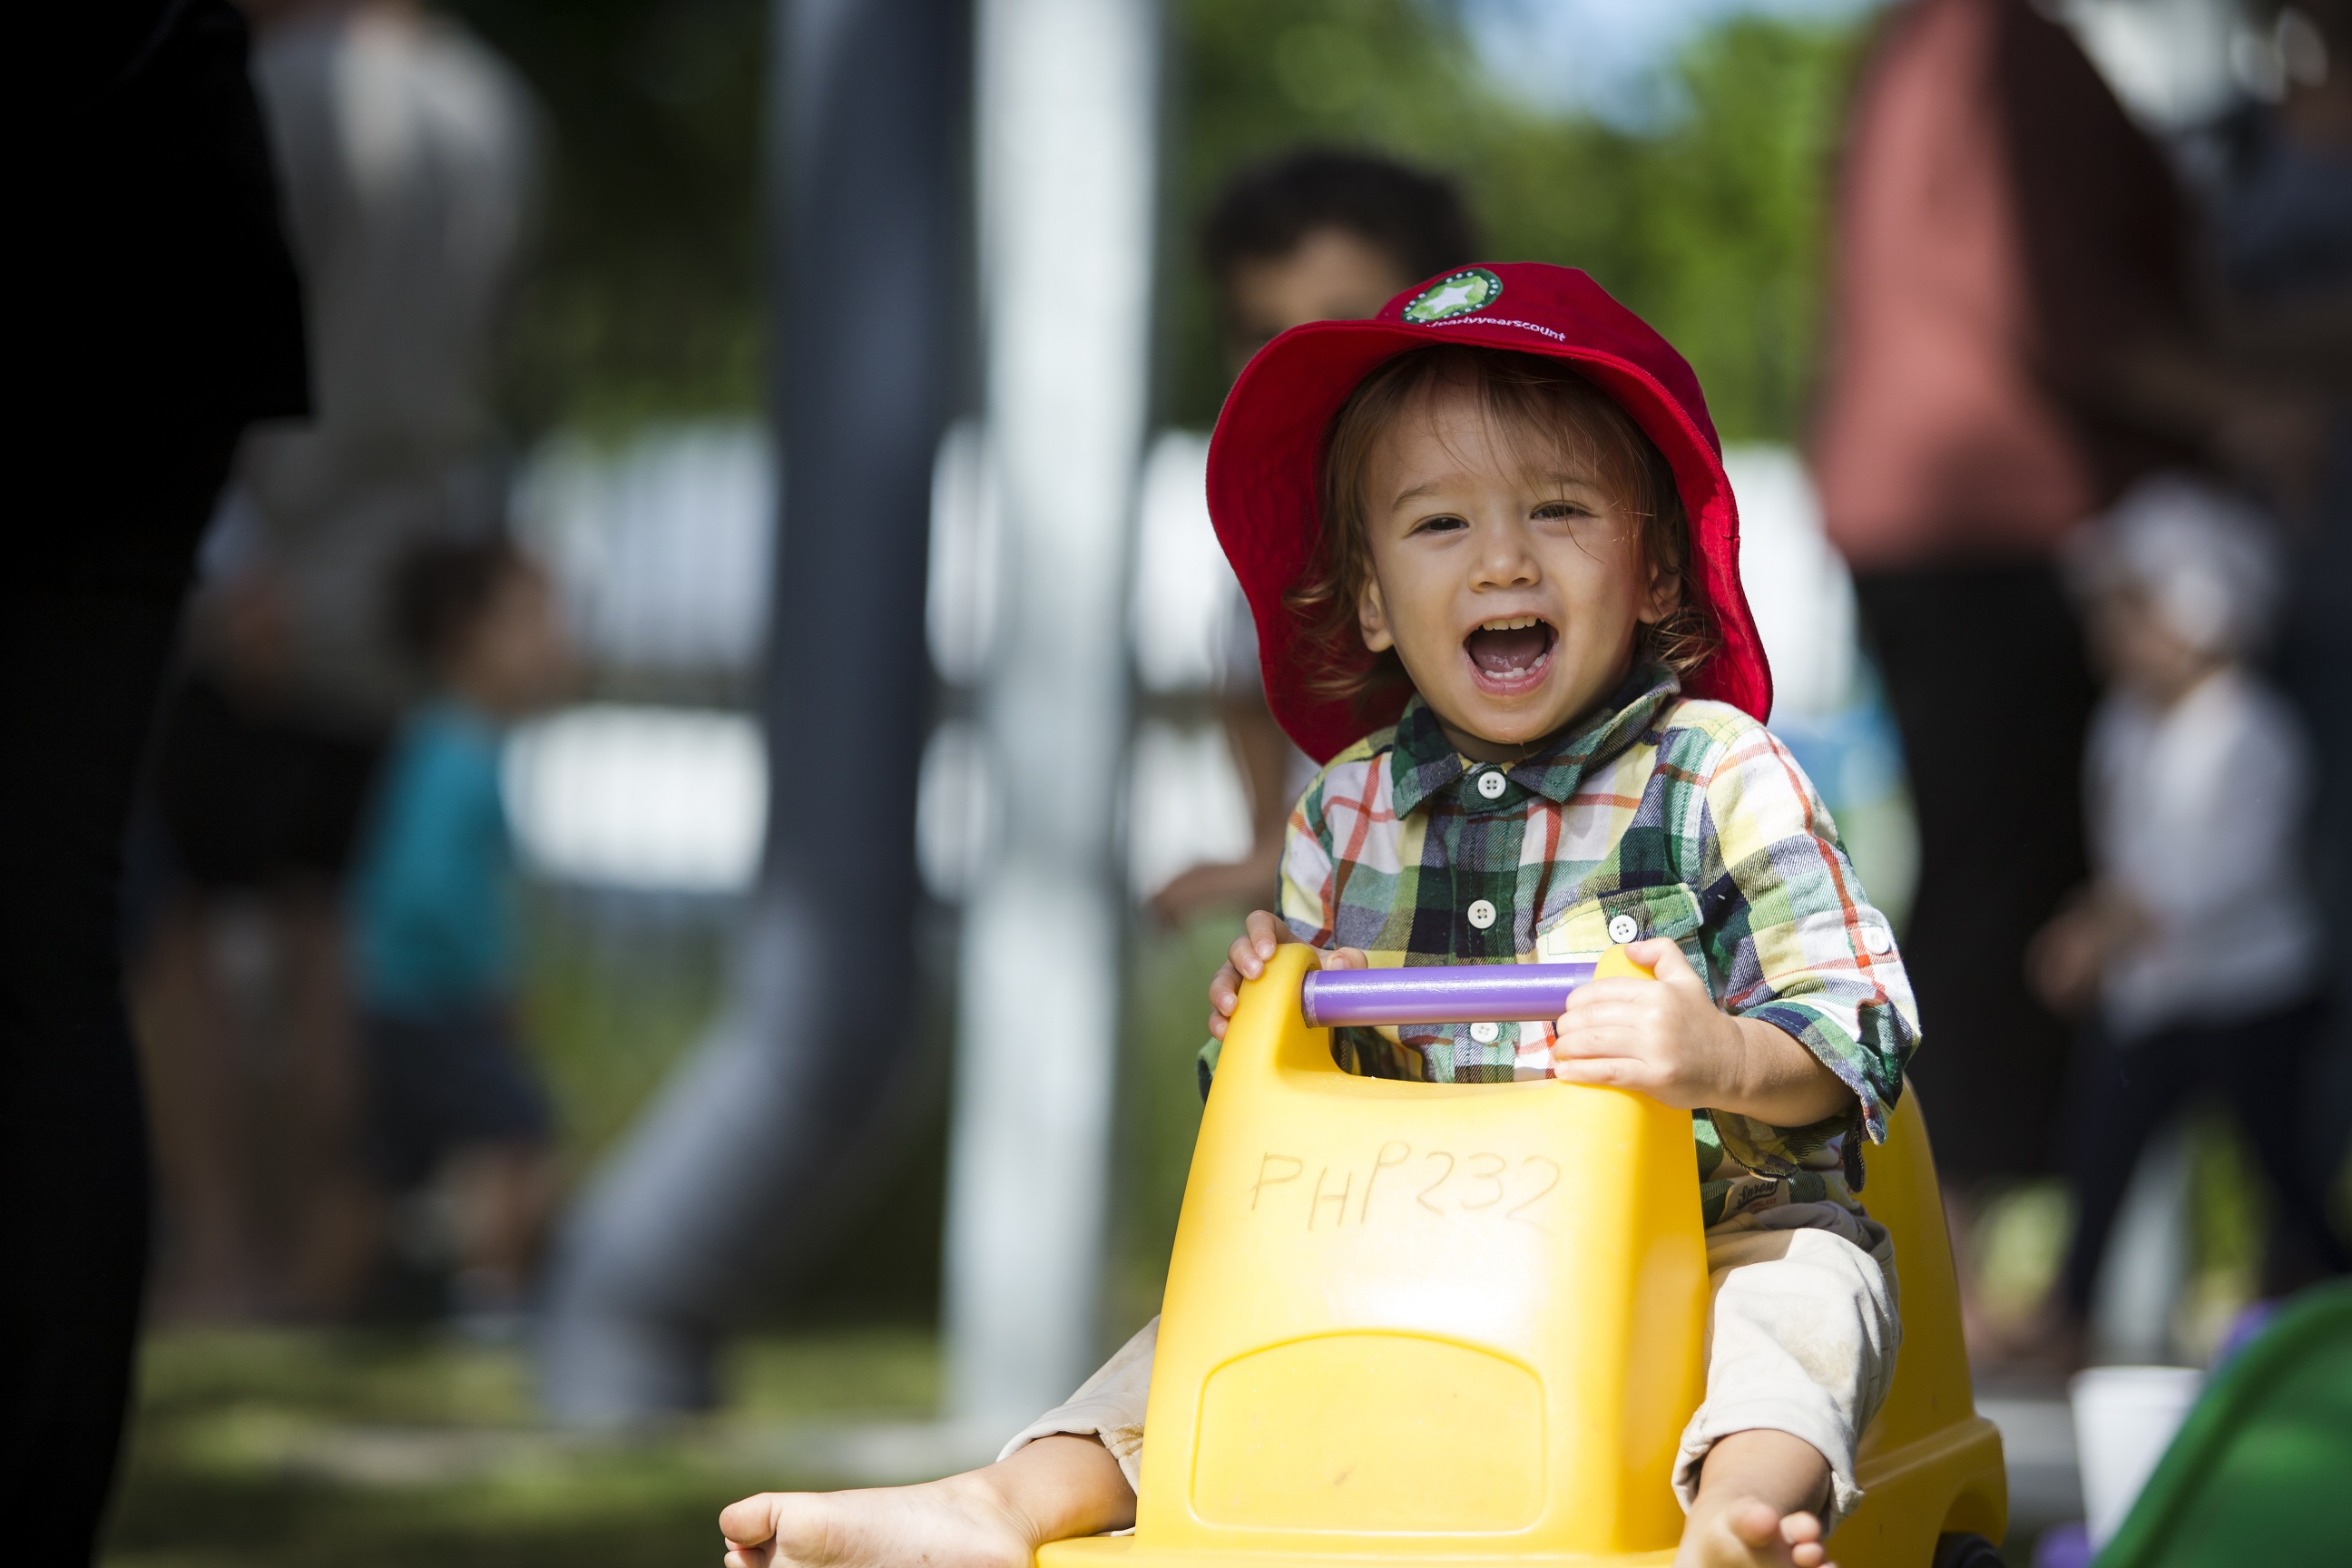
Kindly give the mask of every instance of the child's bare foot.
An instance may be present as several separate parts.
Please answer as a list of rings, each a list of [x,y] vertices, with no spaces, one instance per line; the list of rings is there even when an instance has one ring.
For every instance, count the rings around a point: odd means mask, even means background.
[[[1823,1529],[1816,1511],[1831,1494],[1832,1471],[1821,1452],[1801,1438],[1781,1431],[1761,1428],[1730,1433],[1717,1441],[1706,1455],[1675,1560],[1675,1568],[1831,1568],[1822,1542]]]
[[[1827,1562],[1820,1521],[1808,1510],[1781,1515],[1764,1500],[1750,1497],[1697,1503],[1689,1516],[1675,1563],[1679,1568],[1835,1568]]]
[[[881,1568],[913,1563],[940,1564],[943,1568],[1027,1568],[1034,1548],[1019,1521],[974,1476],[959,1476],[918,1486],[820,1493],[764,1493],[732,1504],[720,1515],[728,1568]]]
[[[823,1493],[764,1493],[732,1503],[720,1515],[728,1568],[894,1568],[915,1563],[936,1568],[1028,1568],[1037,1544],[1123,1527],[1133,1521],[1134,1497],[1115,1458],[1092,1436],[1047,1436],[984,1468],[922,1485]]]

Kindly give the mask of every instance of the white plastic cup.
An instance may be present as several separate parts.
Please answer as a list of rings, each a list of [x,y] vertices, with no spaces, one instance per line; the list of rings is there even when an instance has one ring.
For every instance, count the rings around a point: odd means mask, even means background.
[[[2200,1394],[2204,1377],[2197,1370],[2167,1366],[2107,1366],[2087,1369],[2071,1380],[2071,1398],[2089,1541],[2093,1551],[2102,1549],[2118,1528]]]

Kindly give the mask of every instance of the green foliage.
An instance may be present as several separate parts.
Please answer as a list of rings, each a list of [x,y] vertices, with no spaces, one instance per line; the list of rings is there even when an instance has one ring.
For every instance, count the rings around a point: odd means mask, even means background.
[[[1486,79],[1448,12],[1415,0],[1192,0],[1178,6],[1177,143],[1171,150],[1168,414],[1179,423],[1210,422],[1227,379],[1207,290],[1190,249],[1202,213],[1234,168],[1302,142],[1376,147],[1453,174],[1469,193],[1491,258],[1544,260],[1580,266],[1658,327],[1695,364],[1726,439],[1791,438],[1798,434],[1814,361],[1834,152],[1860,33],[1856,27],[1738,18],[1700,37],[1675,68],[1688,111],[1655,133],[1633,134],[1580,116],[1545,114],[1504,96]]]
[[[1207,201],[1236,166],[1303,141],[1381,147],[1454,173],[1469,191],[1495,256],[1581,265],[1665,332],[1695,363],[1726,438],[1790,438],[1799,428],[1817,340],[1828,188],[1858,27],[1738,18],[1700,37],[1676,68],[1688,112],[1653,134],[1631,134],[1579,116],[1544,113],[1506,96],[1486,79],[1450,11],[1438,0],[1171,0],[1163,413],[1186,425],[1212,421],[1228,379],[1192,238]],[[540,96],[554,153],[537,268],[520,305],[509,400],[520,426],[623,429],[645,420],[756,407],[763,363],[761,163],[767,7],[758,0],[448,0],[452,8],[519,68]]]
[[[521,73],[540,100],[551,152],[536,260],[515,320],[509,403],[524,430],[562,426],[618,429],[655,418],[751,409],[761,398],[761,333],[760,174],[767,9],[761,0],[446,0],[447,6]]]

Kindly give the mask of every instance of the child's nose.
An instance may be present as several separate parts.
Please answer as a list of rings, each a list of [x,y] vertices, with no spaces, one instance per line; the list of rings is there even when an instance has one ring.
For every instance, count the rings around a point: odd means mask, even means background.
[[[1478,557],[1479,580],[1482,585],[1508,586],[1526,584],[1536,581],[1538,574],[1535,558],[1519,529],[1505,527],[1488,530]]]

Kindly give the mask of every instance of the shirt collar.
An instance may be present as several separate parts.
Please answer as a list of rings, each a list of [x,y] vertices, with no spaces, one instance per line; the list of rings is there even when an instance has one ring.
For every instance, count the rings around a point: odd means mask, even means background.
[[[1525,758],[1506,767],[1508,779],[1557,804],[1567,803],[1591,768],[1613,757],[1645,731],[1661,710],[1680,692],[1678,678],[1663,665],[1642,664],[1580,724],[1572,723],[1536,744]],[[1393,811],[1401,818],[1465,773],[1465,762],[1445,735],[1436,717],[1416,693],[1396,724],[1391,761]]]

